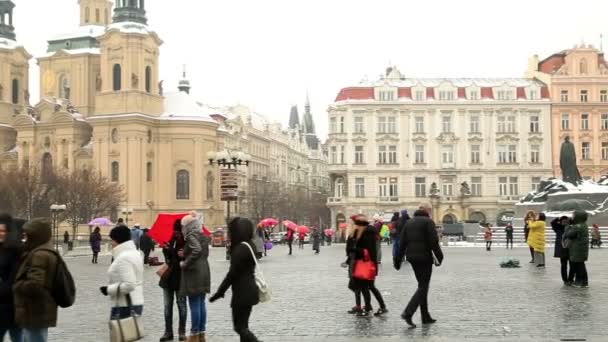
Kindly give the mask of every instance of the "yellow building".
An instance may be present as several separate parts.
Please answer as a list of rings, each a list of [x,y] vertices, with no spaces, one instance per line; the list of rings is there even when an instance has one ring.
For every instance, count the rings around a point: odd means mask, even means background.
[[[221,149],[226,132],[218,129],[218,123],[209,116],[214,113],[190,97],[188,80],[180,81],[180,92],[163,93],[162,83],[159,79],[159,57],[162,41],[147,23],[144,1],[118,1],[112,12],[112,2],[107,0],[80,0],[80,26],[72,32],[55,37],[48,41],[48,52],[39,58],[41,100],[35,105],[29,104],[28,61],[31,57],[16,41],[12,24],[12,1],[0,0],[0,166],[37,166],[44,170],[72,171],[85,168],[98,170],[112,181],[122,184],[126,192],[126,201],[122,207],[133,210],[128,222],[150,225],[158,212],[182,212],[189,209],[204,212],[206,224],[211,227],[224,225],[223,207],[219,197],[218,169],[207,162],[207,152]]]

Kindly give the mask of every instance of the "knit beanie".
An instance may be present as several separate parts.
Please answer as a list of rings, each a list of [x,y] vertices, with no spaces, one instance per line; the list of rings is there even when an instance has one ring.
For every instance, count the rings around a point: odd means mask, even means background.
[[[110,231],[110,238],[114,241],[115,241],[119,244],[121,244],[130,240],[131,240],[131,233],[130,229],[124,226],[117,226]]]
[[[181,223],[182,227],[185,227],[190,223],[196,220],[197,220],[198,216],[196,212],[194,210],[187,215],[182,218]]]

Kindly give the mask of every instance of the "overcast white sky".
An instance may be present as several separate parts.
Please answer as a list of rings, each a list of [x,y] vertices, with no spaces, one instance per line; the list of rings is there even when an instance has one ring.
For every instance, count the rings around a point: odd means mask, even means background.
[[[581,42],[592,43],[599,47],[601,33],[608,37],[608,0],[513,0],[506,2],[478,0],[245,0],[147,0],[146,4],[150,26],[158,33],[165,43],[161,50],[161,79],[165,80],[165,90],[175,88],[183,64],[187,65],[193,87],[192,92],[200,100],[211,105],[247,104],[271,119],[287,123],[291,104],[298,104],[302,114],[306,91],[309,92],[316,123],[321,137],[325,138],[327,131],[326,109],[342,87],[354,85],[367,74],[371,80],[380,75],[390,61],[409,77],[521,77],[526,68],[528,56],[536,53],[543,57]],[[35,56],[45,52],[47,39],[57,34],[69,32],[79,24],[78,0],[14,0],[17,6],[15,22],[19,41]],[[39,70],[35,67],[31,68],[32,98],[38,99]]]

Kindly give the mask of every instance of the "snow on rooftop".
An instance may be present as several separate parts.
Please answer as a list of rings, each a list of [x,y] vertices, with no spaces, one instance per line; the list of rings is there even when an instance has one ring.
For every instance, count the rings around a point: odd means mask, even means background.
[[[89,37],[96,38],[102,35],[105,31],[107,27],[95,25],[87,25],[85,26],[81,26],[77,29],[71,32],[58,35],[48,41],[54,41],[67,40],[76,38]]]
[[[428,87],[437,87],[443,84],[451,84],[457,87],[467,87],[471,86],[486,87],[497,87],[505,85],[513,87],[525,87],[533,85],[539,86],[543,86],[543,83],[533,79],[517,78],[403,78],[399,79],[389,78],[382,78],[374,81],[364,80],[360,82],[358,86],[363,87],[373,87],[386,85],[400,87],[413,87],[417,86]]]
[[[147,25],[139,23],[133,22],[119,22],[117,23],[113,23],[108,26],[108,30],[116,29],[124,33],[132,33],[145,34],[143,35],[149,34],[154,32],[149,29]]]
[[[46,53],[40,56],[40,58],[44,58],[49,57],[56,55],[59,51],[72,55],[85,54],[90,54],[99,55],[100,53],[100,49],[98,48],[84,48],[80,49],[62,49],[57,51],[49,52]]]
[[[15,41],[10,39],[2,38],[0,36],[0,49],[14,49],[19,47],[22,45],[20,45]]]
[[[161,116],[161,118],[169,120],[193,120],[215,122],[211,115],[222,113],[218,110],[200,103],[195,100],[188,94],[183,92],[164,93],[165,103],[165,111]]]

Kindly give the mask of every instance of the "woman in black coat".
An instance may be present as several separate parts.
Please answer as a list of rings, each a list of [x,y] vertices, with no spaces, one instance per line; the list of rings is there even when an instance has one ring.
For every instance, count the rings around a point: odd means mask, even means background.
[[[15,229],[13,220],[10,215],[0,215],[0,341],[3,341],[7,332],[10,336],[12,342],[17,342],[22,340],[22,330],[15,325],[15,312],[12,288],[14,278],[18,268],[18,261],[21,254],[21,244],[19,239],[14,233]]]
[[[570,285],[572,281],[569,276],[568,272],[569,258],[569,250],[563,247],[562,242],[566,227],[570,224],[568,216],[562,216],[551,221],[551,226],[556,235],[555,245],[554,250],[554,258],[560,258],[561,268],[561,276],[563,281],[565,285]]]
[[[164,305],[165,333],[160,339],[161,342],[166,341],[173,341],[174,337],[173,332],[173,312],[174,302],[177,303],[179,317],[178,324],[178,333],[179,341],[186,341],[186,331],[187,309],[186,297],[179,294],[181,277],[180,262],[184,260],[183,253],[185,246],[185,240],[182,232],[181,219],[177,219],[174,223],[173,228],[173,234],[169,243],[163,247],[164,260],[168,267],[167,274],[163,275],[159,282],[159,286],[163,289]]]
[[[255,281],[254,273],[256,264],[255,255],[256,250],[252,240],[254,236],[254,226],[252,222],[245,218],[235,217],[228,223],[228,230],[231,241],[231,249],[230,268],[225,278],[214,295],[209,299],[212,303],[219,299],[224,297],[227,290],[232,286],[232,298],[231,302],[234,330],[240,337],[240,342],[254,342],[258,341],[257,337],[249,330],[249,321],[253,306],[259,304],[259,297],[258,288]],[[251,250],[253,250],[253,256]]]
[[[348,252],[351,258],[354,263],[353,268],[353,272],[358,260],[365,259],[366,249],[368,257],[376,264],[376,271],[378,266],[377,255],[377,235],[373,226],[370,230],[368,219],[363,215],[356,215],[350,218],[354,221],[355,229],[353,235],[354,239]],[[349,284],[349,288],[355,292],[358,307],[360,308],[360,296],[362,295],[365,303],[365,307],[358,311],[356,315],[365,317],[370,315],[373,309],[371,303],[371,296],[370,292],[375,280],[365,280],[356,278],[351,275]]]

